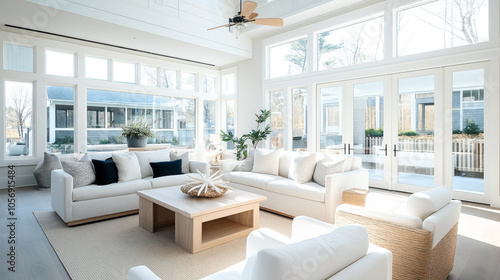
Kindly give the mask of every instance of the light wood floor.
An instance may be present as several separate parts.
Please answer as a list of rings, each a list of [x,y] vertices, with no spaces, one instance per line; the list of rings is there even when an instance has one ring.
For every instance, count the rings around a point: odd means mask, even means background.
[[[7,226],[10,221],[7,220],[7,189],[0,189],[0,279],[14,279],[18,280],[47,279],[53,280],[70,279],[68,275],[38,224],[32,213],[34,211],[50,209],[50,191],[40,191],[30,187],[16,188],[16,227],[15,231],[16,245],[16,273],[8,272],[7,256],[9,249],[8,239],[10,232]],[[500,210],[482,205],[464,202],[459,225],[459,234],[454,268],[448,279],[479,280],[500,280]],[[389,195],[406,195],[401,193],[373,190]]]

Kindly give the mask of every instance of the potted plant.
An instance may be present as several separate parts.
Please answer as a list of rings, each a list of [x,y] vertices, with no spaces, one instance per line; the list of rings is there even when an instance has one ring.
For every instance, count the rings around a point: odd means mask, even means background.
[[[126,138],[128,147],[145,147],[147,144],[147,138],[156,136],[151,130],[151,124],[149,124],[144,121],[132,121],[127,125],[122,127],[122,132],[121,136]]]
[[[249,133],[243,135],[239,138],[234,135],[231,131],[225,132],[221,130],[221,140],[227,142],[233,142],[236,149],[236,156],[238,160],[247,158],[247,146],[244,142],[248,139],[250,139],[255,149],[260,141],[266,140],[267,136],[271,133],[271,127],[268,123],[263,130],[259,129],[261,124],[265,123],[270,116],[272,111],[264,109],[262,110],[260,115],[255,114],[256,118],[257,125],[256,129],[252,129]]]

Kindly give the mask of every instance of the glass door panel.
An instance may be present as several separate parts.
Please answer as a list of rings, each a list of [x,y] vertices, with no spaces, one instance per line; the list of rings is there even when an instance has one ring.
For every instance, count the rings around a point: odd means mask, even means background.
[[[341,154],[345,153],[342,135],[342,122],[343,120],[342,115],[343,111],[342,104],[343,106],[342,98],[343,90],[342,86],[333,86],[331,87],[323,87],[319,89],[319,105],[320,109],[319,116],[319,125],[320,137],[319,141],[320,147],[320,151],[326,153],[332,153]]]
[[[452,144],[453,178],[453,189],[455,190],[480,193],[484,193],[484,128],[484,69],[469,70],[453,72],[452,111]]]
[[[384,158],[387,152],[384,140],[384,84],[381,80],[375,82],[361,83],[353,85],[353,147],[350,147],[352,153],[362,158],[362,167],[370,171],[370,180],[384,180]]]
[[[427,187],[433,187],[434,185],[434,120],[435,115],[434,100],[434,75],[405,78],[399,78],[398,85],[397,134],[398,132],[397,143],[393,147],[393,155],[397,157],[397,183],[402,184]]]

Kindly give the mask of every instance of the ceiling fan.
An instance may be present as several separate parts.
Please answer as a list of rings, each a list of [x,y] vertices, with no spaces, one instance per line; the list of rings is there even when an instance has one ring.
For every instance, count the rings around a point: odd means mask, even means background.
[[[207,29],[207,30],[211,30],[223,27],[228,27],[230,28],[234,26],[238,36],[238,32],[246,28],[248,23],[252,23],[261,25],[276,26],[283,26],[283,19],[279,18],[258,18],[258,13],[252,12],[257,8],[258,4],[254,2],[250,1],[245,1],[244,3],[240,0],[240,11],[233,18],[229,18],[229,23],[227,24]]]

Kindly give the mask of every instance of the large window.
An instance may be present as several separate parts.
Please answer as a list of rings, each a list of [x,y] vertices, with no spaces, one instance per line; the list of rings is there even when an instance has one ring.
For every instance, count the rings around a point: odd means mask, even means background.
[[[50,75],[54,75],[70,77],[74,77],[75,71],[75,58],[74,54],[70,53],[61,52],[46,50],[45,55],[46,53],[46,73]]]
[[[215,133],[215,114],[216,102],[213,100],[206,100],[204,101],[203,102],[203,109],[204,131],[203,135],[204,139],[205,144],[209,144],[210,140],[210,135]]]
[[[153,130],[155,137],[148,139],[150,144],[163,144],[167,143],[173,146],[188,148],[194,148],[196,109],[196,104],[194,99],[188,98],[181,98],[153,95],[90,89],[87,92],[87,142],[89,151],[96,150],[116,150],[123,149],[125,141],[120,137],[121,131],[121,127],[133,121],[144,121],[152,125]]]
[[[307,87],[301,87],[297,88],[293,88],[292,91],[292,150],[301,149],[307,149],[307,108],[306,104],[307,98]]]
[[[75,120],[74,109],[74,88],[70,87],[54,86],[47,86],[47,151],[54,153],[61,153],[65,154],[70,153],[74,153],[74,124]]]
[[[318,34],[317,37],[317,69],[322,70],[337,67],[358,64],[383,59],[384,37],[384,30],[383,17],[376,18]]]
[[[274,90],[269,92],[269,99],[271,114],[270,120],[271,126],[272,131],[270,135],[271,145],[272,148],[275,149],[283,148],[284,144],[285,122],[285,97],[284,90]]]
[[[25,46],[9,44],[4,44],[4,70],[10,70],[28,72],[34,72],[34,48]]]
[[[307,69],[307,38],[303,38],[297,40],[276,46],[270,47],[268,50],[268,54],[269,78],[274,78],[298,74],[305,72]]]
[[[33,141],[32,111],[33,105],[33,84],[21,82],[5,81],[5,101],[6,123],[5,127],[6,141],[6,156],[28,156],[32,155],[33,149],[32,145]]]
[[[431,1],[430,3],[426,0],[425,4],[402,10],[397,13],[397,53],[399,56],[465,45],[487,41],[488,39],[488,0],[470,0],[466,1],[448,0]]]

